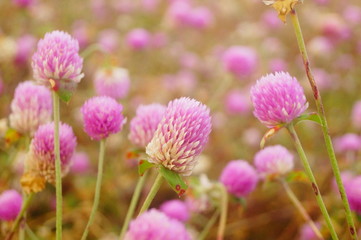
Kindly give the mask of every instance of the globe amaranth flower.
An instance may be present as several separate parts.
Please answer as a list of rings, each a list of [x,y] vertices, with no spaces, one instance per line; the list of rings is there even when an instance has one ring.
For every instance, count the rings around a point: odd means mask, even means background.
[[[234,160],[229,162],[222,172],[220,177],[220,181],[226,188],[228,192],[237,197],[245,197],[254,190],[258,182],[259,178],[257,173],[255,169],[247,162],[243,160]]]
[[[94,97],[86,101],[82,107],[81,110],[83,117],[84,130],[92,139],[99,140],[107,138],[110,134],[114,134],[120,131],[125,121],[122,112],[123,108],[121,104],[117,103],[113,98],[105,96],[98,97]]]
[[[282,175],[287,173],[293,169],[294,165],[294,156],[284,147],[280,145],[276,145],[274,146],[270,146],[265,148],[261,150],[255,155],[254,159],[254,163],[258,172],[265,176],[274,175]]]
[[[353,106],[351,118],[353,126],[357,128],[357,129],[361,129],[361,100],[360,100],[356,102],[355,103]]]
[[[91,166],[88,155],[84,152],[76,152],[73,156],[71,160],[71,164],[70,171],[71,172],[74,174],[85,174],[89,172],[91,168]]]
[[[168,105],[165,114],[158,127],[152,139],[146,148],[146,153],[151,157],[149,161],[156,164],[160,164],[169,169],[185,176],[189,176],[197,162],[196,158],[203,150],[208,140],[211,129],[211,119],[209,109],[204,105],[193,99],[183,97],[172,101]]]
[[[124,238],[124,240],[160,240],[158,239],[167,240],[192,240],[191,235],[187,231],[184,224],[174,219],[168,217],[163,213],[155,209],[152,209],[146,212],[145,212],[139,216],[130,223],[129,229]]]
[[[318,240],[320,239],[316,234],[315,232],[310,225],[311,224],[306,223],[304,224],[303,224],[300,230],[300,240]],[[316,226],[319,230],[321,226],[317,221]]]
[[[150,104],[148,105],[141,105],[137,108],[136,112],[136,116],[131,120],[130,125],[130,129],[129,138],[132,143],[140,147],[145,147],[150,142],[153,137],[156,130],[165,113],[166,109],[165,105],[157,104]]]
[[[251,89],[251,99],[254,106],[254,115],[264,124],[268,127],[271,128],[281,124],[286,124],[291,122],[302,114],[307,109],[308,105],[302,88],[297,79],[284,72],[275,72],[277,73],[267,75],[258,80],[256,84]]]
[[[361,214],[361,176],[359,176],[345,182],[345,188],[347,196],[350,206],[350,208],[358,214]]]
[[[175,219],[181,222],[186,222],[190,217],[189,209],[188,208],[187,204],[183,201],[176,199],[174,200],[170,200],[163,203],[160,207],[160,211],[167,215],[170,218]]]
[[[103,68],[96,71],[94,79],[94,84],[97,95],[102,96],[107,96],[111,97],[115,99],[122,99],[126,97],[129,91],[130,85],[130,81],[128,72],[126,69],[115,67],[108,68]]]
[[[225,69],[236,76],[240,78],[249,76],[250,75],[256,70],[258,63],[258,58],[256,53],[255,50],[249,47],[241,46],[233,46],[229,48],[223,53],[222,59],[223,63]]]
[[[0,194],[0,220],[9,221],[11,221],[15,220],[19,213],[21,209],[22,205],[22,196],[15,190],[6,190]]]
[[[55,184],[55,165],[54,142],[54,123],[52,122],[40,126],[36,132],[35,131],[34,137],[31,143],[29,152],[25,164],[25,172],[29,172],[34,173],[40,176],[50,183]],[[59,129],[60,155],[62,174],[64,177],[67,173],[71,164],[71,159],[77,145],[77,141],[72,129],[69,125],[60,122]]]
[[[11,103],[11,113],[9,117],[10,122],[10,126],[20,133],[24,134],[28,134],[32,135],[36,131],[40,125],[50,122],[52,114],[52,100],[50,91],[45,87],[40,85],[36,85],[30,81],[26,81],[19,84],[15,90],[14,98]]]
[[[225,100],[225,107],[228,113],[229,113],[233,115],[243,115],[248,113],[249,112],[250,106],[249,99],[240,92],[241,91],[236,90],[233,90],[228,93],[227,94]]]
[[[37,49],[32,58],[32,67],[35,80],[45,85],[49,83],[49,79],[58,80],[66,80],[79,83],[85,74],[82,73],[83,59],[78,55],[79,47],[78,41],[73,38],[67,33],[60,31],[53,31],[45,34],[45,37],[38,42]]]
[[[148,31],[144,29],[138,28],[139,29],[134,29],[127,34],[126,38],[126,42],[129,47],[134,50],[143,50],[148,48],[151,44],[151,35]]]
[[[334,139],[335,150],[338,152],[357,151],[359,151],[361,148],[361,137],[356,134],[350,133],[341,136]]]

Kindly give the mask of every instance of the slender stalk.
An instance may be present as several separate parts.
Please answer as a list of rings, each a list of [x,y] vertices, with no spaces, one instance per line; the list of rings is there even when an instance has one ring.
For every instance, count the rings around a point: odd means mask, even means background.
[[[141,176],[138,180],[135,190],[132,197],[130,205],[128,209],[126,217],[123,224],[121,232],[119,238],[119,240],[121,240],[123,239],[127,229],[130,221],[133,216],[134,212],[140,196],[141,191],[143,188],[145,181],[147,177],[148,171],[146,171],[143,176]]]
[[[5,240],[11,240],[15,232],[19,226],[21,221],[29,206],[34,194],[29,194],[31,195],[26,196],[22,204],[22,207],[20,212],[14,222],[11,230],[8,234]]]
[[[288,125],[288,129],[294,143],[301,160],[302,163],[306,172],[306,174],[311,183],[312,188],[313,188],[316,199],[320,209],[324,217],[332,238],[334,240],[338,239],[338,237],[334,228],[332,222],[328,213],[317,184],[311,168],[307,158],[300,141],[292,123]]]
[[[26,223],[25,225],[25,230],[28,236],[31,240],[39,240],[39,239],[30,228]]]
[[[202,232],[199,234],[198,239],[199,240],[204,240],[208,234],[210,230],[215,223],[218,217],[219,217],[220,211],[218,208],[214,213],[211,218],[207,223]]]
[[[282,185],[284,188],[288,196],[293,204],[300,213],[304,219],[310,226],[316,235],[319,239],[324,239],[322,235],[316,225],[311,218],[297,197],[289,186],[287,182],[283,180],[281,180]]]
[[[226,225],[227,216],[228,208],[228,195],[227,191],[223,185],[221,183],[219,186],[221,193],[221,204],[220,209],[221,207],[221,213],[218,231],[217,236],[217,240],[223,240],[224,236],[225,229]]]
[[[163,178],[161,174],[159,172],[154,182],[152,187],[147,196],[140,210],[139,215],[146,211],[149,207],[154,198],[158,191],[163,181]]]
[[[346,217],[349,228],[349,231],[353,240],[358,239],[351,211],[345,190],[341,177],[340,171],[338,165],[331,138],[329,134],[329,130],[324,109],[321,97],[312,73],[309,60],[307,53],[306,46],[304,41],[302,32],[296,11],[294,9],[291,14],[291,19],[294,29],[297,40],[298,45],[301,53],[304,65],[309,82],[313,91],[313,95],[315,100],[318,113],[320,117],[322,129],[326,147],[328,153],[332,168],[339,190],[343,204],[346,213]]]
[[[55,91],[52,91],[53,100],[54,130],[54,147],[55,161],[56,183],[56,240],[62,240],[62,175],[61,171],[60,152],[59,128],[60,120],[60,116],[59,97]]]
[[[84,240],[86,239],[89,231],[89,229],[94,220],[95,215],[99,204],[100,194],[102,181],[103,169],[104,162],[105,148],[105,139],[102,139],[100,142],[99,158],[98,167],[97,181],[96,184],[94,199],[92,210],[87,224],[81,239]]]

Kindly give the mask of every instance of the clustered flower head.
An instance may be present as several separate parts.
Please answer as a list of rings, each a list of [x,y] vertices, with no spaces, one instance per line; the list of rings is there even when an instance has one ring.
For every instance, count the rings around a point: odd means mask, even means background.
[[[257,173],[255,169],[247,162],[243,160],[234,160],[229,162],[222,172],[220,178],[220,182],[226,187],[227,191],[237,197],[245,197],[254,190],[258,182],[259,178]]]
[[[189,209],[188,208],[187,204],[183,201],[176,199],[174,200],[170,200],[163,203],[160,207],[160,211],[167,215],[170,218],[175,219],[181,222],[186,222],[190,217]]]
[[[249,47],[241,46],[232,46],[225,51],[222,57],[224,67],[228,71],[240,78],[249,76],[251,74],[256,70],[258,63],[258,58],[256,53],[255,50]]]
[[[97,95],[102,96],[107,96],[111,97],[115,99],[122,99],[126,97],[129,91],[130,86],[130,82],[129,75],[127,70],[123,68],[113,67],[108,68],[103,68],[96,71],[94,79],[94,84]]]
[[[45,37],[38,42],[37,49],[32,58],[32,67],[35,80],[45,85],[49,83],[49,79],[58,80],[66,80],[78,83],[82,79],[84,75],[82,72],[83,60],[78,54],[79,48],[78,41],[74,39],[67,33],[60,31],[53,31],[45,34]]]
[[[168,105],[165,114],[158,127],[152,139],[145,149],[150,158],[150,162],[163,165],[163,166],[184,176],[189,176],[197,162],[197,157],[203,150],[208,140],[211,129],[211,119],[208,107],[193,99],[183,97],[172,101]]]
[[[361,148],[361,137],[356,134],[350,133],[342,136],[338,137],[334,140],[335,148],[336,151],[339,152],[355,151],[359,151]]]
[[[105,96],[101,96],[99,97],[94,97],[86,101],[82,107],[81,110],[83,117],[84,130],[91,138],[95,140],[99,140],[107,138],[111,134],[115,134],[121,130],[125,120],[122,114],[123,106],[115,101],[113,98]]]
[[[15,220],[19,213],[21,209],[22,205],[22,196],[15,190],[6,190],[0,194],[0,220],[7,221],[11,221]]]
[[[36,131],[39,126],[48,122],[51,120],[52,110],[52,100],[50,91],[45,87],[40,85],[36,85],[30,81],[25,81],[18,85],[15,91],[14,97],[11,104],[11,113],[9,117],[10,122],[10,126],[16,130],[20,133],[25,134],[32,134]]]
[[[157,104],[150,104],[148,105],[141,105],[137,108],[136,112],[136,116],[131,120],[130,125],[130,131],[129,138],[132,143],[140,147],[145,147],[150,142],[153,137],[156,130],[165,113],[166,109],[165,105]]]
[[[167,240],[175,240],[173,239],[182,240],[192,240],[191,235],[187,231],[184,225],[180,222],[174,219],[168,217],[163,213],[155,209],[152,209],[139,216],[130,223],[129,229],[124,238],[124,240],[160,240],[158,239]]]
[[[358,214],[361,214],[361,176],[359,176],[345,182],[345,188],[347,196],[350,206],[350,208]]]
[[[253,113],[260,121],[268,127],[271,128],[281,124],[286,124],[291,122],[298,117],[307,109],[308,105],[303,89],[295,77],[291,77],[288,73],[282,72],[275,72],[277,73],[267,75],[258,80],[256,84],[251,89],[251,99],[255,108]]]
[[[273,175],[282,175],[287,173],[293,169],[294,165],[294,156],[284,147],[280,145],[271,146],[267,147],[259,151],[255,156],[254,161],[257,171],[266,176]]]
[[[54,184],[55,182],[55,165],[54,142],[54,123],[52,122],[40,126],[36,132],[30,146],[29,154],[26,160],[25,167],[25,172],[35,172],[39,175],[43,177],[47,182]],[[59,128],[60,156],[62,175],[65,176],[69,169],[71,163],[71,159],[77,145],[77,141],[72,129],[70,126],[64,123],[60,123]]]

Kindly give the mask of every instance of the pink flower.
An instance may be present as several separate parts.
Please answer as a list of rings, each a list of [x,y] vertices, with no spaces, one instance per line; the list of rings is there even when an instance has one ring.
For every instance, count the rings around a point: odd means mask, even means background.
[[[0,196],[0,219],[6,221],[14,221],[20,212],[22,205],[22,196],[15,190],[7,190],[3,192],[2,192]]]
[[[141,105],[137,108],[136,112],[136,116],[131,120],[130,125],[130,129],[129,138],[132,143],[140,147],[145,147],[150,142],[153,137],[156,130],[157,130],[158,126],[164,115],[166,110],[165,106],[158,104],[151,104],[149,105]]]
[[[46,34],[45,37],[38,42],[37,49],[32,58],[32,66],[34,74],[34,78],[42,84],[48,84],[49,79],[61,80],[70,80],[78,84],[85,74],[81,73],[84,60],[78,55],[79,47],[78,41],[74,39],[67,33],[60,31],[54,31]]]
[[[223,64],[226,70],[230,72],[239,78],[247,77],[248,76],[255,72],[256,69],[258,64],[258,58],[256,53],[253,49],[249,47],[239,46],[232,46],[225,51],[222,58]]]
[[[31,55],[35,49],[36,41],[35,37],[31,35],[24,35],[17,39],[17,49],[15,59],[15,63],[19,65],[23,65],[26,64]]]
[[[302,114],[307,109],[308,105],[302,88],[297,79],[284,72],[277,72],[274,74],[270,74],[263,77],[251,88],[251,99],[255,108],[253,113],[259,120],[269,128],[271,128],[281,124],[286,124],[291,122]]]
[[[308,223],[304,223],[306,224],[303,224],[300,230],[300,240],[319,240],[319,238],[315,233],[314,231]],[[316,223],[317,228],[320,229],[320,224],[318,223]]]
[[[160,210],[170,218],[175,219],[181,222],[186,222],[190,217],[189,210],[185,202],[177,199],[175,200],[170,200],[165,202],[160,206]]]
[[[350,206],[350,208],[358,214],[361,214],[361,177],[359,176],[350,180],[345,183],[345,188],[347,196]]]
[[[91,165],[88,156],[85,152],[76,152],[73,156],[71,160],[71,167],[70,171],[75,174],[85,174],[89,172],[91,167]]]
[[[35,4],[36,2],[36,0],[12,0],[12,3],[18,7],[26,8],[31,6]]]
[[[146,212],[145,212],[130,223],[129,229],[125,236],[124,240],[175,240],[173,239],[182,240],[192,240],[191,235],[187,231],[184,225],[180,222],[174,219],[168,217],[163,213],[155,209],[152,209]]]
[[[119,43],[119,34],[116,30],[112,29],[107,29],[105,30],[104,30],[99,33],[98,42],[101,47],[102,50],[107,53],[113,53],[117,50]]]
[[[54,123],[52,122],[40,126],[36,132],[35,132],[33,140],[31,142],[29,156],[26,160],[25,166],[27,170],[34,171],[40,174],[47,181],[51,183],[55,183],[55,165],[54,142]],[[59,127],[60,155],[61,165],[63,177],[67,174],[71,163],[71,159],[77,145],[77,141],[72,129],[68,124],[61,123]]]
[[[229,162],[222,172],[220,177],[220,181],[226,188],[228,192],[240,198],[246,196],[254,190],[258,182],[259,178],[254,168],[247,162],[243,160],[234,160]]]
[[[134,50],[143,50],[149,47],[151,43],[151,36],[149,32],[147,30],[138,28],[139,29],[135,29],[129,32],[126,37],[126,42],[128,46]]]
[[[82,107],[81,110],[83,116],[84,130],[92,139],[99,140],[107,138],[110,134],[114,134],[120,131],[125,121],[122,112],[123,108],[121,104],[117,103],[114,99],[106,96],[102,96],[98,97],[94,97],[86,101]]]
[[[258,171],[262,174],[266,176],[275,174],[278,175],[283,175],[287,173],[293,169],[294,165],[294,156],[284,147],[280,145],[276,145],[274,146],[270,146],[265,148],[257,153],[254,158],[254,163]]]
[[[225,103],[225,107],[228,113],[235,115],[240,114],[238,115],[243,115],[248,113],[250,109],[250,106],[249,99],[245,96],[238,90],[231,90],[226,96]]]
[[[125,98],[128,94],[130,86],[130,81],[128,72],[126,69],[115,67],[111,67],[107,68],[103,68],[96,71],[94,79],[94,84],[97,95],[103,96],[107,96],[111,97],[115,99],[121,99]]]
[[[357,151],[359,151],[361,148],[361,137],[356,134],[349,133],[339,137],[335,138],[334,142],[335,146],[335,150],[338,152]]]
[[[192,172],[192,170],[197,163],[196,157],[203,151],[208,140],[211,129],[211,119],[208,107],[193,99],[183,97],[172,101],[169,103],[164,116],[159,125],[152,139],[146,148],[146,153],[149,155],[151,163],[160,164],[169,169],[185,176],[189,176]]]
[[[201,6],[202,7],[193,8],[191,12],[188,20],[188,24],[192,27],[199,29],[204,29],[210,27],[213,23],[213,14],[207,7]]]
[[[352,122],[355,128],[360,129],[361,127],[361,100],[360,100],[356,102],[355,103],[353,106],[351,118]]]
[[[41,125],[51,121],[52,111],[52,100],[50,91],[45,87],[40,85],[36,85],[30,81],[25,81],[18,85],[15,91],[14,97],[11,103],[11,113],[9,117],[10,122],[10,126],[19,132],[23,134],[28,134],[32,135],[38,128]]]

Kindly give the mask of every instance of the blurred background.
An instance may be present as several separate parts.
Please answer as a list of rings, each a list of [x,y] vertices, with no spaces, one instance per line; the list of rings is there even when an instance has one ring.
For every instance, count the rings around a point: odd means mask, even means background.
[[[303,87],[310,105],[308,112],[316,111],[311,91],[304,71],[292,25],[279,20],[276,11],[259,0],[94,0],[87,1],[56,0],[0,0],[0,134],[4,137],[15,87],[22,81],[32,80],[31,57],[36,48],[36,43],[47,32],[55,30],[66,31],[79,41],[81,54],[84,58],[84,76],[69,104],[61,103],[61,120],[73,127],[78,140],[77,152],[85,152],[88,159],[83,170],[76,168],[63,180],[64,208],[64,240],[79,239],[86,224],[93,200],[99,143],[91,140],[83,131],[79,109],[87,99],[95,95],[94,80],[96,71],[107,66],[123,67],[129,71],[130,89],[119,101],[123,106],[128,122],[120,133],[111,136],[107,144],[105,171],[100,206],[88,239],[117,239],[138,177],[136,163],[126,157],[126,153],[135,147],[128,141],[129,124],[139,104],[161,103],[166,104],[172,99],[182,96],[188,96],[203,102],[211,108],[213,127],[210,140],[194,175],[207,174],[209,179],[217,181],[224,166],[231,160],[240,159],[253,163],[254,154],[259,150],[260,139],[267,130],[253,115],[249,95],[250,87],[262,76],[275,71],[287,71],[298,79]],[[297,6],[298,12],[314,74],[324,102],[332,138],[336,138],[347,133],[359,134],[361,127],[361,113],[353,109],[361,94],[361,4],[359,0],[309,0]],[[259,182],[257,189],[247,197],[244,205],[230,201],[226,232],[226,239],[299,239],[303,220],[290,202],[280,184]],[[316,124],[305,122],[296,127],[313,168],[326,204],[333,218],[341,239],[348,239],[343,210],[339,196],[332,186],[333,177],[320,129]],[[44,239],[53,239],[55,231],[55,189],[49,185],[45,191],[35,197],[28,213],[28,224],[38,237]],[[24,154],[7,145],[2,139],[0,153],[0,191],[11,188],[20,189],[21,164]],[[324,224],[310,186],[302,181],[289,184],[314,220]],[[341,171],[351,171],[356,175],[361,173],[358,151],[341,150],[337,152]],[[190,231],[197,232],[202,230],[205,220],[210,218],[212,211],[206,211],[201,214],[194,214],[187,224]],[[157,207],[166,200],[179,198],[165,183],[151,206]],[[282,144],[296,154],[287,132],[283,129],[266,144]],[[216,239],[217,224],[215,224],[207,239]],[[302,170],[302,166],[296,156],[296,169]],[[150,188],[152,182],[150,179],[145,188]],[[240,54],[238,63],[232,61]]]

